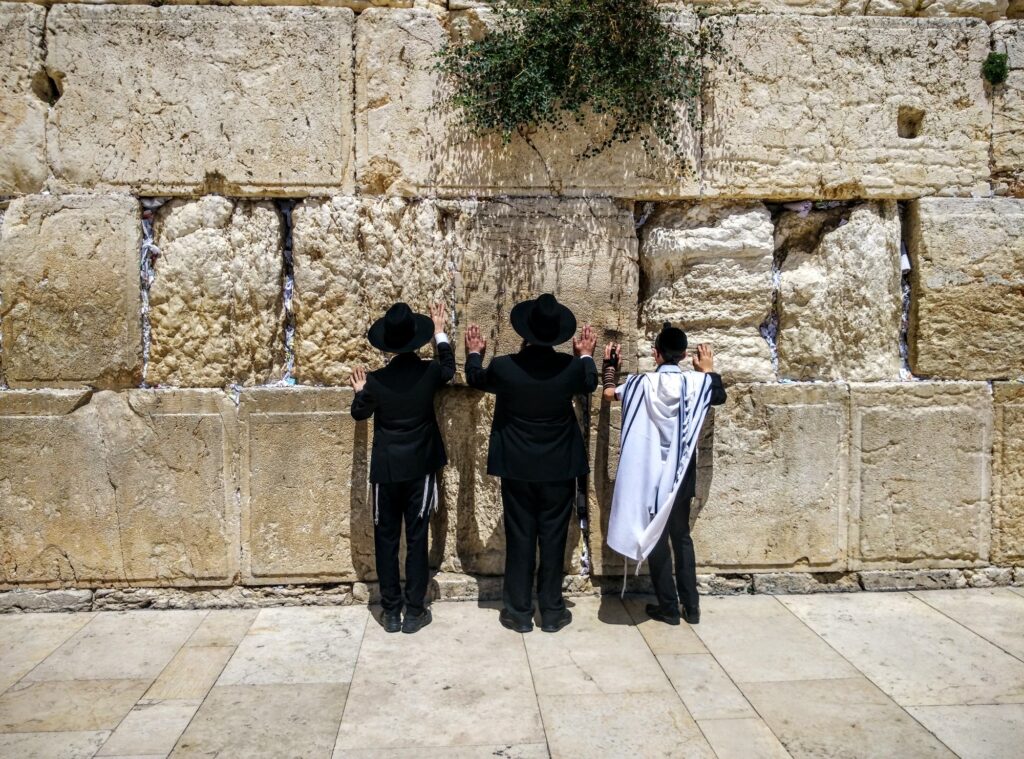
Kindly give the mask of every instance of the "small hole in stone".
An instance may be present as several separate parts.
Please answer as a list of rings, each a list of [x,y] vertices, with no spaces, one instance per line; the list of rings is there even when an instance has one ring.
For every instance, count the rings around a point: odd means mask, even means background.
[[[898,134],[900,138],[915,138],[919,136],[925,113],[922,109],[902,105],[899,109],[897,122]]]
[[[33,77],[31,81],[31,87],[34,94],[41,100],[52,106],[62,95],[62,87],[59,79],[55,79],[43,71],[39,71]]]

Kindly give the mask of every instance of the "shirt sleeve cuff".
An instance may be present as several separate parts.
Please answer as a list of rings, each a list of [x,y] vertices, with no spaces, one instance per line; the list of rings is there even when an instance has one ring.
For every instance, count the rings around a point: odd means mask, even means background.
[[[444,343],[448,343],[449,341],[448,336],[443,332],[438,332],[434,335],[434,339],[437,344]]]
[[[590,359],[590,360],[595,362],[595,366],[596,365],[596,361],[592,355],[581,355],[580,358],[586,359]]]

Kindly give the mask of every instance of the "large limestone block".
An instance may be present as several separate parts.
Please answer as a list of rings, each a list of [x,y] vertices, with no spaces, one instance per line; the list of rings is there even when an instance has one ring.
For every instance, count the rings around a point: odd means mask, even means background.
[[[992,168],[994,179],[1004,184],[1010,195],[1024,196],[1024,21],[1003,21],[992,25],[994,47],[998,51],[1007,53],[1010,69],[1006,82],[993,89]]]
[[[113,195],[34,195],[12,200],[5,214],[0,232],[0,329],[4,375],[10,387],[61,386],[84,384],[107,388],[138,385],[142,366],[142,342],[140,321],[139,252],[142,237],[139,203],[129,196]]]
[[[851,568],[945,567],[970,566],[985,563],[989,554],[989,509],[992,396],[985,383],[878,383],[852,386],[851,536]]]
[[[781,263],[778,344],[779,373],[782,377],[799,380],[847,380],[868,381],[900,378],[899,334],[902,304],[900,260],[900,222],[895,202],[871,203],[811,212],[804,216],[795,211],[784,212],[777,221],[775,240]]]
[[[750,15],[722,21],[725,57],[711,67],[705,93],[702,189],[705,196],[800,198],[910,197],[935,193],[966,194],[987,189],[991,106],[979,68],[989,51],[989,28],[978,20],[846,18]]]
[[[160,252],[153,265],[155,276],[149,290],[151,342],[145,381],[154,385],[211,386],[260,384],[279,377],[283,371],[285,336],[283,292],[284,267],[281,220],[272,202],[232,201],[219,196],[207,196],[197,200],[174,200],[159,208],[154,219],[154,240]]]
[[[639,352],[641,368],[653,370],[652,343],[665,320],[686,329],[690,345],[711,341],[717,356],[716,367],[728,381],[774,380],[769,346],[759,329],[768,318],[772,307],[773,226],[769,211],[761,204],[708,203],[662,206],[655,211],[642,228],[639,253],[644,285],[640,311],[641,333]]]
[[[706,420],[697,459],[697,496],[690,513],[698,563],[710,571],[739,571],[795,567],[813,570],[844,569],[847,555],[848,389],[841,384],[788,385],[744,384],[729,386],[727,404],[715,408]],[[623,559],[604,544],[610,510],[619,440],[619,408],[605,410],[607,429],[599,439],[596,484],[603,494],[598,500],[601,515],[592,520],[591,542],[597,575],[622,573]]]
[[[590,115],[581,126],[571,122],[566,130],[526,130],[504,145],[500,136],[475,136],[463,125],[460,113],[440,106],[449,85],[433,67],[435,54],[451,35],[483,34],[491,15],[485,10],[455,14],[449,19],[433,10],[419,8],[407,10],[370,9],[360,14],[356,27],[356,89],[357,181],[360,191],[368,193],[466,195],[522,194],[590,194],[635,197],[696,197],[697,141],[688,125],[681,138],[688,152],[681,158],[658,144],[649,155],[638,140],[615,145],[596,156],[585,155],[589,147],[609,135],[614,124],[608,119]],[[669,15],[669,23],[693,31],[696,23],[692,13],[681,11]]]
[[[351,187],[352,119],[351,86],[352,10],[335,8],[253,7],[249,8],[56,5],[48,13],[46,65],[63,92],[50,114],[47,132],[47,152],[58,187],[113,187],[145,194],[301,195],[342,191]]]
[[[299,382],[314,384],[339,384],[347,381],[352,365],[365,365],[375,369],[383,365],[384,356],[366,341],[367,328],[394,302],[402,300],[423,314],[433,301],[452,301],[452,259],[444,234],[446,211],[434,201],[407,201],[397,197],[373,199],[338,196],[321,200],[306,200],[293,210],[293,253],[295,284],[293,302],[295,318],[295,375]]]
[[[991,562],[997,565],[1024,565],[1024,383],[995,383],[994,388],[995,412],[995,425],[993,463],[993,505]]]
[[[36,192],[41,188],[47,173],[45,158],[45,127],[49,96],[49,85],[43,66],[43,39],[46,10],[38,5],[0,3],[0,116],[0,196]]]
[[[590,322],[598,332],[600,353],[604,340],[622,341],[624,357],[633,356],[638,300],[637,244],[631,207],[606,199],[544,199],[462,202],[460,215],[454,219],[450,241],[456,257],[458,322],[460,327],[477,322],[488,342],[488,357],[518,351],[523,340],[511,327],[508,314],[516,303],[548,291],[573,310],[580,328]],[[464,347],[458,339],[457,352],[464,359]],[[560,350],[571,350],[568,342]]]
[[[924,198],[910,205],[906,235],[913,266],[909,345],[910,366],[916,375],[956,379],[1016,378],[1024,375],[1024,200],[1005,198],[973,199]]]
[[[72,390],[38,390],[0,392],[0,586],[103,586],[133,584],[182,586],[230,584],[237,579],[238,523],[235,502],[234,450],[236,442],[234,405],[223,392],[195,390],[167,391],[134,390],[123,392]]]
[[[243,581],[254,584],[349,581],[374,578],[373,504],[369,480],[369,445],[373,435],[369,422],[354,422],[350,413],[352,390],[320,388],[258,388],[240,393],[240,474],[242,562]]]

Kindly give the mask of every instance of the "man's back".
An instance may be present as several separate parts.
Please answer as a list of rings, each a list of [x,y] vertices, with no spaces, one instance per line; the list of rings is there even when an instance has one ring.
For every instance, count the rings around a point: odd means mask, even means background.
[[[553,348],[529,345],[517,354],[496,357],[485,370],[479,354],[470,354],[466,367],[467,380],[471,386],[496,394],[496,406],[488,457],[488,474],[526,481],[545,482],[563,480],[586,474],[589,470],[583,439],[573,409],[573,395],[592,393],[597,385],[597,371],[593,361],[557,352]]]

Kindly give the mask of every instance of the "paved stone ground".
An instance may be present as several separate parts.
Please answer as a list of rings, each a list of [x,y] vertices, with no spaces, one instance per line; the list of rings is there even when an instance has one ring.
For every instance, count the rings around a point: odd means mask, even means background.
[[[670,627],[644,619],[642,598],[590,597],[573,599],[574,624],[557,634],[515,634],[498,626],[496,605],[452,602],[434,604],[434,624],[414,636],[385,634],[366,607],[308,607],[231,611],[153,611],[0,616],[0,757],[66,758],[101,756],[171,757],[631,757],[935,757],[1020,758],[1024,744],[1024,588],[975,590],[704,598],[701,625]]]

